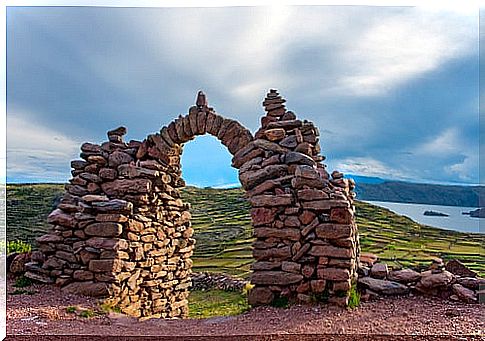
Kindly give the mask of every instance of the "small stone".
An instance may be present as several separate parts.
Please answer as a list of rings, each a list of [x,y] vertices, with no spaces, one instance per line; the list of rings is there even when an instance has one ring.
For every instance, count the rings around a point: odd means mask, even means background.
[[[290,272],[299,274],[301,269],[301,264],[294,262],[283,261],[281,264],[281,266],[282,270],[286,272]]]
[[[477,273],[471,270],[465,265],[463,263],[456,259],[451,259],[453,260],[448,261],[445,267],[445,269],[455,275],[457,275],[463,277],[476,277]]]
[[[117,223],[111,222],[102,222],[98,223],[94,223],[87,226],[84,231],[86,235],[102,237],[114,237],[119,236],[122,232],[122,225]]]
[[[281,271],[258,271],[251,274],[251,283],[255,284],[266,285],[288,285],[300,282],[303,278],[303,275],[297,274]]]
[[[95,272],[117,272],[121,271],[122,264],[123,262],[117,259],[107,259],[103,260],[91,260],[89,263],[89,270]]]
[[[311,280],[310,283],[312,292],[317,293],[321,293],[325,290],[326,282],[325,280]]]
[[[361,253],[359,257],[359,261],[362,263],[369,265],[367,266],[371,266],[378,260],[378,256],[374,254],[370,253]]]
[[[345,269],[337,268],[323,268],[317,270],[319,280],[320,279],[336,281],[345,281],[349,279],[350,278],[350,274],[349,270]]]
[[[268,140],[273,141],[278,141],[284,138],[286,133],[284,129],[280,128],[276,128],[274,129],[269,129],[264,131],[264,134]]]
[[[251,289],[248,296],[248,303],[252,306],[263,305],[267,305],[271,303],[274,299],[274,295],[273,293],[269,288],[265,287],[256,287],[252,289]]]
[[[332,178],[335,179],[342,179],[344,176],[344,174],[338,171],[333,171],[331,174]]]
[[[314,166],[316,165],[315,161],[310,157],[307,155],[297,152],[289,152],[285,154],[284,158],[284,162],[287,164],[293,164],[293,163],[305,165]]]
[[[47,275],[39,273],[35,273],[30,271],[26,271],[28,272],[25,272],[24,276],[35,281],[42,282],[40,283],[53,284],[54,282],[54,280],[50,277]]]
[[[275,217],[276,210],[271,208],[259,207],[256,208],[252,208],[251,211],[251,215],[253,226],[257,227],[256,226],[268,224],[272,223],[274,221]]]
[[[387,277],[389,280],[398,282],[406,284],[418,281],[421,277],[421,274],[411,269],[404,269],[400,270],[390,271]]]
[[[282,139],[279,143],[280,146],[291,149],[296,147],[298,143],[297,142],[297,138],[295,135],[291,135]]]
[[[385,279],[387,276],[388,272],[388,268],[387,264],[383,263],[377,263],[373,265],[370,270],[370,276],[374,278],[381,279]]]
[[[428,290],[436,288],[442,288],[447,286],[453,281],[454,277],[451,273],[447,271],[443,271],[438,273],[433,273],[432,270],[429,270],[421,273],[421,278],[417,285],[416,284],[416,289],[420,291],[425,292]]]
[[[76,294],[80,295],[96,297],[103,297],[109,294],[107,285],[106,283],[98,282],[87,281],[85,282],[74,282],[63,287],[62,291],[66,293]]]
[[[290,194],[283,194],[279,195],[260,195],[251,197],[249,200],[253,206],[254,207],[265,207],[270,206],[268,207],[282,206],[291,205],[293,200],[292,195]]]
[[[463,301],[469,303],[473,303],[477,301],[477,296],[474,291],[465,287],[460,284],[453,284],[452,287],[453,292]]]
[[[24,273],[26,269],[25,268],[25,264],[31,261],[31,253],[29,252],[25,252],[27,253],[23,253],[19,254],[15,257],[10,265],[9,270],[11,273],[18,274]]]

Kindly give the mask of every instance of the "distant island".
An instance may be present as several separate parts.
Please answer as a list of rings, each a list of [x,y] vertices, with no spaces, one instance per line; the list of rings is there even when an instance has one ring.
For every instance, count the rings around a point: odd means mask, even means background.
[[[428,216],[436,216],[443,217],[447,217],[450,215],[440,212],[433,211],[429,210],[426,210],[423,214],[423,215]]]
[[[479,218],[485,218],[485,208],[479,208],[477,209],[472,211],[466,212],[462,212],[462,214],[466,215],[470,215],[470,217]]]

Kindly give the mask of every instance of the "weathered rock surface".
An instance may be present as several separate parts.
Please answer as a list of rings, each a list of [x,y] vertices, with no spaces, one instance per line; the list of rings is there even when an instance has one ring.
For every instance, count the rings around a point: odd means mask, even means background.
[[[387,277],[389,280],[398,282],[406,284],[418,281],[421,277],[421,274],[411,269],[404,269],[400,270],[390,271]]]
[[[385,280],[368,277],[359,278],[358,282],[366,288],[378,293],[385,295],[403,295],[409,293],[409,288],[402,284],[396,282]]]

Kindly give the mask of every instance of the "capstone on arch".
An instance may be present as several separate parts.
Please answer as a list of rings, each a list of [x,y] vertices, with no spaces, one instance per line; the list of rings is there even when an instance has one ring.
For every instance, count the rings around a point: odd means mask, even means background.
[[[107,297],[111,304],[119,306],[124,313],[138,317],[187,317],[192,255],[195,242],[190,221],[189,204],[182,202],[179,190],[186,185],[181,177],[180,158],[183,144],[197,136],[208,133],[218,138],[233,155],[232,166],[239,169],[239,179],[250,203],[254,237],[251,282],[256,286],[249,293],[249,304],[269,304],[281,295],[295,301],[309,302],[315,294],[327,298],[332,304],[347,305],[351,280],[355,279],[359,249],[357,227],[354,220],[353,183],[337,172],[327,173],[320,151],[318,130],[311,122],[298,120],[293,112],[286,110],[285,102],[275,90],[270,90],[263,103],[266,113],[261,119],[261,128],[253,135],[237,121],[221,117],[208,104],[204,94],[199,92],[195,106],[191,107],[188,115],[179,117],[155,134],[150,135],[143,141],[122,141],[127,129],[121,127],[108,132],[108,141],[101,144],[84,143],[81,147],[81,160],[72,161],[72,177],[58,206],[48,217],[48,222],[54,226],[49,233],[36,239],[40,251],[28,266],[27,277],[46,282],[54,282],[66,292]]]

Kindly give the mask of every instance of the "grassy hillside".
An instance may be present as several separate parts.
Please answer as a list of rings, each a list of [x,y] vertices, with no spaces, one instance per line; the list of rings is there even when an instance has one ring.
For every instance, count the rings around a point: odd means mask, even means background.
[[[428,264],[430,258],[438,256],[445,258],[458,258],[474,269],[485,275],[485,262],[480,255],[484,253],[485,235],[454,232],[421,225],[405,217],[397,215],[386,209],[361,202],[356,202],[357,215],[362,251],[376,253],[385,261],[394,266],[416,266]],[[193,223],[197,242],[194,257],[194,270],[225,272],[241,276],[247,276],[252,260],[251,249],[252,229],[248,212],[249,205],[242,197],[242,189],[203,189],[188,187],[183,192],[184,199],[192,204]],[[7,240],[19,239],[31,243],[35,237],[47,230],[46,217],[52,208],[56,197],[62,193],[63,185],[7,185]]]
[[[444,185],[422,184],[392,181],[386,181],[381,183],[357,183],[356,190],[357,197],[362,200],[375,201],[386,201],[406,203],[415,203],[452,206],[478,207],[480,201],[479,197],[480,193],[485,188],[476,186],[454,186]]]

